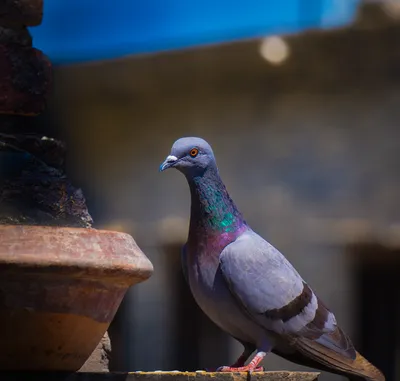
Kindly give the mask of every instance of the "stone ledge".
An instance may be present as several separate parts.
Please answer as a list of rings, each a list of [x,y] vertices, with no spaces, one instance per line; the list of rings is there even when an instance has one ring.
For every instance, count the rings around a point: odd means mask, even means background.
[[[8,372],[0,373],[0,377],[1,381],[92,381],[185,381],[277,381],[317,381],[320,373],[308,372],[299,372],[277,371],[275,372],[267,372],[253,373],[250,378],[248,373],[225,373],[203,372],[144,372],[122,373],[66,373],[16,372]]]

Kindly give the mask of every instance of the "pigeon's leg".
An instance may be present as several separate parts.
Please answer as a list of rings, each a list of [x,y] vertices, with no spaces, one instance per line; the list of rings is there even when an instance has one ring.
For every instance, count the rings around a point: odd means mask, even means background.
[[[254,351],[254,348],[250,347],[245,347],[243,352],[240,356],[240,357],[235,361],[236,362],[229,367],[235,368],[244,366],[247,360]]]
[[[229,367],[227,366],[223,366],[217,369],[217,371],[222,372],[259,372],[264,370],[263,367],[257,367],[264,358],[266,356],[266,352],[260,351],[259,351],[254,357],[248,365],[244,366],[235,367],[233,366]]]
[[[236,368],[244,366],[246,362],[255,349],[255,347],[246,344],[246,346],[244,343],[244,350],[237,360],[228,368]],[[218,367],[220,368],[207,368],[206,370],[209,372],[214,372],[218,371],[223,367]]]

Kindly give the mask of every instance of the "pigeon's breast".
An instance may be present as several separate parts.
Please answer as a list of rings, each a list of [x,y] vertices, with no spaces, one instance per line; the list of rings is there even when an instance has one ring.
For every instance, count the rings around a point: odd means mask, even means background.
[[[199,243],[195,248],[188,248],[186,259],[185,257],[188,273],[188,279],[191,291],[197,303],[203,311],[215,324],[228,333],[236,338],[256,345],[263,340],[265,332],[245,315],[236,301],[231,294],[223,277],[219,263],[219,249],[213,245]]]

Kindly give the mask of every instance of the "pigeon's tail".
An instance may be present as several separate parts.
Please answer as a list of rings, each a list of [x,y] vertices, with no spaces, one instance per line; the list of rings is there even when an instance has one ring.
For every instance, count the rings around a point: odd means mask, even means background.
[[[352,364],[353,372],[360,372],[355,376],[350,376],[348,377],[350,381],[386,381],[385,377],[381,371],[374,366],[360,354],[357,351],[356,358]]]
[[[298,354],[307,359],[303,364],[307,365],[307,361],[313,367],[323,369],[333,373],[341,374],[345,376],[351,381],[386,381],[384,375],[373,365],[359,353],[355,351],[347,335],[337,326],[336,332],[329,334],[325,334],[323,340],[319,339],[319,342],[310,339],[302,338],[298,339],[295,344]],[[339,346],[336,347],[332,344],[341,342],[344,350],[339,350]]]

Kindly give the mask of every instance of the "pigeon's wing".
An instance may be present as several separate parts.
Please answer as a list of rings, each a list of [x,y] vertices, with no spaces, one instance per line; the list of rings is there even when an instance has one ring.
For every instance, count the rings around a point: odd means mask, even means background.
[[[267,329],[277,333],[286,334],[296,333],[303,329],[315,319],[318,306],[318,301],[316,296],[290,263],[280,252],[252,230],[244,233],[233,242],[225,247],[220,256],[220,265],[223,276],[231,292],[251,317]]]
[[[181,262],[183,275],[187,283],[188,283],[188,274],[186,256],[186,244],[184,244],[181,251]]]
[[[244,311],[254,321],[267,330],[275,333],[285,344],[285,348],[288,344],[293,349],[291,353],[284,352],[282,356],[296,361],[297,357],[302,364],[308,364],[338,373],[360,376],[372,381],[384,381],[385,378],[380,371],[371,364],[356,351],[348,336],[337,326],[335,317],[304,281],[294,268],[280,252],[254,232],[248,231],[240,236],[237,240],[225,247],[220,256],[220,268],[224,278],[232,294]],[[279,345],[274,351],[279,354]]]
[[[318,307],[314,318],[312,322],[308,324],[305,328],[301,330],[296,339],[296,344],[299,346],[303,346],[311,345],[314,343],[323,351],[325,349],[330,350],[346,357],[353,359],[356,357],[356,351],[349,337],[337,326],[336,321],[333,317],[333,321],[329,321],[329,316],[334,316],[324,304],[321,299],[317,297]]]
[[[248,231],[240,236],[237,240],[225,247],[220,256],[220,267],[224,278],[231,292],[242,307],[253,320],[266,329],[282,335],[294,342],[302,337],[306,340],[318,340],[322,346],[346,356],[355,357],[355,352],[353,346],[341,332],[337,330],[336,320],[334,316],[319,299],[286,258],[275,248],[261,237],[252,231]]]

